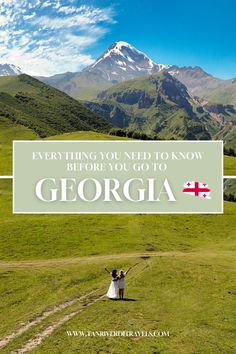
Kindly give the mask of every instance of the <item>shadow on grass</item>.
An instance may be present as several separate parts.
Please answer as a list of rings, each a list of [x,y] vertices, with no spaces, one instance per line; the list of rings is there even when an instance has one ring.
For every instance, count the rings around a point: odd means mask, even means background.
[[[121,299],[117,298],[113,299],[111,298],[108,300],[115,301],[138,301],[135,299],[129,298],[125,298]]]
[[[138,301],[136,299],[128,298],[124,298],[120,300],[124,301]]]

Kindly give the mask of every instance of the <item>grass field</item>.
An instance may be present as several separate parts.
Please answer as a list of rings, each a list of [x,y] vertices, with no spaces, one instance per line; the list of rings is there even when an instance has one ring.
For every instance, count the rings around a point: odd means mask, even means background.
[[[84,353],[145,353],[187,354],[192,353],[234,353],[236,348],[234,335],[235,325],[234,314],[235,288],[235,267],[236,203],[225,203],[225,213],[221,215],[101,215],[17,215],[11,214],[11,181],[1,181],[0,268],[1,284],[1,313],[3,320],[0,324],[0,353],[10,353],[22,349],[17,353],[61,353],[65,354]],[[134,301],[112,301],[103,296],[111,281],[108,276],[103,267],[125,269],[136,262],[140,263],[130,273],[127,279],[126,297]],[[169,331],[171,336],[156,338],[128,337],[123,338],[107,337],[69,337],[67,331],[88,331],[122,330],[133,331]]]
[[[0,123],[0,175],[12,175],[12,140],[31,140],[40,139],[36,133],[29,129],[23,126],[19,125],[15,126],[11,124],[7,121],[1,120]],[[80,131],[72,133],[67,133],[60,135],[54,136],[47,139],[54,140],[112,140],[116,139],[119,140],[123,140],[127,138],[121,138],[106,134],[89,131]]]
[[[235,176],[236,174],[236,164],[235,166],[236,162],[236,158],[231,156],[224,156],[224,175],[227,176]]]
[[[38,138],[37,134],[31,130],[23,126],[19,125],[15,125],[11,124],[8,120],[1,119],[0,122],[0,175],[12,175],[12,140],[34,140]]]

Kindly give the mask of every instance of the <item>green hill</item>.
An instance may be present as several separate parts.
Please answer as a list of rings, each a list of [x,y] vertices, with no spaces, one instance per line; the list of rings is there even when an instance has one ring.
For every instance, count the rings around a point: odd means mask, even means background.
[[[98,93],[106,89],[112,85],[112,83],[104,79],[100,76],[98,74],[86,71],[82,71],[84,72],[72,73],[70,72],[62,74],[58,74],[50,77],[39,77],[39,80],[56,88],[66,93],[72,97],[76,99],[83,100],[91,100],[96,98]]]
[[[232,104],[236,107],[236,79],[224,80],[216,79],[208,85],[204,86],[200,88],[195,91],[197,95],[206,99],[213,103]]]
[[[147,77],[143,77],[123,82],[114,86],[99,94],[97,100],[93,102],[87,102],[86,106],[96,113],[102,116],[116,126],[123,128],[137,129],[145,132],[149,134],[154,133],[159,137],[165,139],[184,139],[188,140],[203,139],[210,139],[220,130],[220,124],[197,100],[190,96],[185,86],[166,72],[162,72]]]
[[[19,124],[33,131],[41,137],[44,137],[60,133],[79,130],[92,130],[105,131],[110,128],[110,124],[87,109],[77,101],[63,93],[27,75],[21,75],[13,77],[0,77],[0,121],[4,122],[9,121],[9,124]]]
[[[224,128],[216,135],[216,139],[223,140],[224,142],[224,146],[227,148],[234,148],[232,149],[236,150],[236,125],[234,124],[226,124]]]

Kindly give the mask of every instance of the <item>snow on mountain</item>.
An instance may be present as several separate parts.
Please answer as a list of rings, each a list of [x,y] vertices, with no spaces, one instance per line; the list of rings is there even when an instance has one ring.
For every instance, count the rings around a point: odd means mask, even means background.
[[[107,51],[95,61],[96,62],[83,70],[95,73],[99,75],[105,79],[114,83],[124,81],[129,79],[154,73],[170,67],[163,64],[158,64],[153,61],[144,53],[140,51],[128,43],[123,41],[119,41],[111,45]]]
[[[22,72],[20,68],[12,64],[0,64],[0,76],[16,76],[22,74]]]

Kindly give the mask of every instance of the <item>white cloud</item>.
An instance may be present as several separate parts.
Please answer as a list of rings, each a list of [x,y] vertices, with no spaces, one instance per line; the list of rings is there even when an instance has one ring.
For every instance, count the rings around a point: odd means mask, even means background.
[[[71,14],[76,12],[77,8],[72,6],[63,6],[58,9],[59,13],[62,13],[67,14],[65,15]]]
[[[0,63],[11,63],[21,67],[23,71],[32,75],[50,75],[66,71],[79,71],[83,66],[90,65],[94,60],[90,55],[86,53],[91,45],[97,42],[109,29],[109,25],[114,23],[113,17],[114,17],[113,11],[110,7],[106,8],[93,7],[85,5],[75,6],[75,2],[70,0],[58,1],[60,0],[32,0],[31,2],[23,0],[5,0],[1,2],[0,11]]]
[[[51,2],[49,1],[45,1],[41,6],[41,8],[46,8],[51,6]]]
[[[71,16],[61,17],[60,16],[53,18],[49,16],[43,16],[35,20],[34,23],[43,26],[43,28],[52,30],[64,28],[68,29],[76,26],[78,28],[82,29],[86,28],[91,25],[100,23],[105,22],[113,22],[112,17],[112,12],[111,7],[105,10],[90,8],[91,7],[84,8],[84,6],[79,9],[79,14],[77,10],[77,12]]]
[[[6,17],[2,15],[0,17],[0,27],[5,26],[8,22],[8,21],[7,17]]]
[[[36,14],[34,13],[30,15],[27,15],[23,16],[23,19],[26,20],[30,19],[34,17],[35,17]]]

